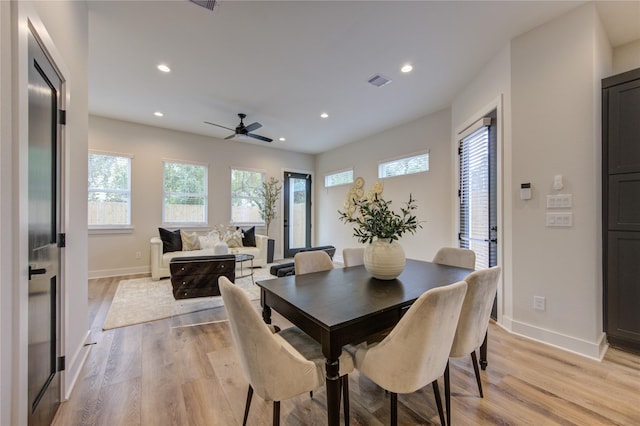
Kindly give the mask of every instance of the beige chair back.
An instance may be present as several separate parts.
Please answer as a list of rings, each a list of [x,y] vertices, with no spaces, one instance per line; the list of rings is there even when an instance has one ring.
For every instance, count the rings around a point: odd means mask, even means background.
[[[434,263],[470,269],[475,269],[476,256],[474,251],[467,249],[451,247],[444,247],[439,249],[432,261]]]
[[[333,263],[329,255],[322,250],[299,252],[295,254],[294,259],[295,274],[300,275],[315,272],[325,271],[333,269],[334,267]]]
[[[353,248],[344,248],[342,252],[343,254],[343,263],[345,267],[355,266],[364,264],[364,247],[355,247]]]
[[[501,270],[500,266],[495,266],[491,268],[476,271],[468,275],[465,279],[468,285],[467,292],[463,304],[454,340],[451,348],[450,357],[456,357],[466,356],[474,351],[483,343],[487,330],[491,311],[496,293]]]
[[[466,282],[461,281],[451,285],[435,288],[426,292],[418,298],[386,338],[379,343],[369,347],[359,348],[355,354],[356,368],[384,389],[396,393],[411,393],[434,381],[443,374],[448,361],[449,355],[467,286]]]
[[[273,333],[262,319],[243,290],[233,284],[225,277],[219,277],[219,286],[230,323],[232,338],[244,373],[250,385],[259,396],[268,401],[279,401],[287,399],[321,386],[324,379],[313,361],[307,360],[281,337]]]

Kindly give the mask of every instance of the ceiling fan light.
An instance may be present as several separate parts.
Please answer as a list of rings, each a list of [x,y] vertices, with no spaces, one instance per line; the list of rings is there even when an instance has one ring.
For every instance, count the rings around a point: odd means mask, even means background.
[[[172,70],[166,65],[164,64],[159,64],[157,67],[157,69],[163,72],[168,73]]]
[[[324,112],[322,113],[321,113],[320,117],[323,118],[327,118],[329,117],[328,113]]]

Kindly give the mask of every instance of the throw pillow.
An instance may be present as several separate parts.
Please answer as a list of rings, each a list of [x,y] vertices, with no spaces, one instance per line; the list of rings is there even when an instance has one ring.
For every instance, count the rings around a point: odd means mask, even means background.
[[[242,245],[245,247],[256,247],[255,232],[255,226],[254,226],[250,228],[242,231],[243,236],[242,237]]]
[[[212,249],[219,240],[217,236],[212,237],[209,235],[205,235],[207,236],[199,236],[198,238],[201,250],[202,249]]]
[[[226,235],[224,240],[227,244],[229,248],[236,248],[243,247],[242,237],[242,233],[238,230],[235,231],[230,233]]]
[[[199,241],[198,236],[196,232],[190,233],[184,232],[186,231],[181,230],[180,233],[182,244],[182,250],[184,251],[199,250],[201,247]]]
[[[180,232],[180,230],[170,231],[166,229],[162,228],[158,228],[159,232],[163,245],[163,253],[178,251],[182,251],[182,242]]]

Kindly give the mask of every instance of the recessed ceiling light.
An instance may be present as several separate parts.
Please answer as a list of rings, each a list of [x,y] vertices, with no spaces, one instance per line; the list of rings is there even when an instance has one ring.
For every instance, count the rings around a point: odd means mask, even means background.
[[[330,116],[325,112],[323,113],[321,113],[320,117],[323,118],[327,118]]]
[[[412,65],[408,64],[405,64],[401,69],[402,72],[405,73],[411,72],[413,69]]]
[[[157,69],[163,72],[167,73],[171,71],[171,70],[167,65],[161,64],[157,66]]]
[[[156,111],[158,112],[154,112],[154,115],[158,117],[163,117],[164,114],[162,112]]]
[[[279,141],[283,142],[287,140],[285,139],[287,138],[281,137],[280,136]]]

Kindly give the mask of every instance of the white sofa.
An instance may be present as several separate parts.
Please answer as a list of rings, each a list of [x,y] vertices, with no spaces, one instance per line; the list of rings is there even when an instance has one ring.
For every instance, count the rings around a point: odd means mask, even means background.
[[[158,280],[162,278],[170,276],[169,262],[175,257],[203,256],[215,254],[213,248],[187,251],[178,251],[168,252],[163,254],[162,240],[158,237],[152,237],[150,241],[151,247],[151,274],[153,280]],[[255,234],[256,247],[241,247],[230,249],[230,253],[244,253],[254,255],[253,267],[263,267],[267,265],[267,257],[268,237],[263,235]]]

